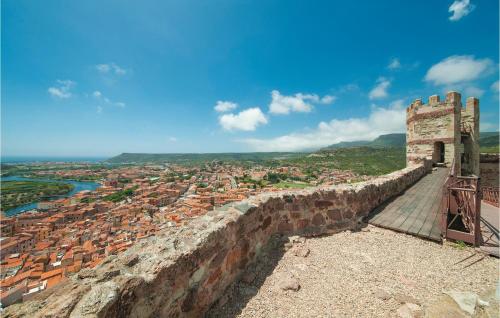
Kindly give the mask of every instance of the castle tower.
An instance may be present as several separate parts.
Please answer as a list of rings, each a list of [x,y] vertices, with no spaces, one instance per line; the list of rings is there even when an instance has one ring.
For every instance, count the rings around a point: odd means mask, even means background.
[[[406,139],[407,165],[421,162],[424,159],[432,160],[433,164],[449,166],[455,161],[455,171],[461,175],[479,175],[479,99],[472,97],[467,99],[466,107],[462,108],[461,95],[457,92],[448,92],[444,101],[440,101],[440,97],[436,95],[430,96],[427,104],[423,104],[421,99],[415,100],[407,109],[407,130]]]

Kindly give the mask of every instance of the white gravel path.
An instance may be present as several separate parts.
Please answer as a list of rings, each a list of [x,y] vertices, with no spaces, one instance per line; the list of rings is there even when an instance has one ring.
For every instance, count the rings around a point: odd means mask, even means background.
[[[242,281],[233,285],[207,315],[214,317],[397,317],[396,309],[401,306],[398,300],[403,297],[412,297],[425,308],[448,290],[471,291],[480,294],[497,287],[499,259],[476,253],[472,248],[459,248],[452,244],[439,244],[388,230],[377,228],[369,225],[360,232],[344,232],[334,235],[307,239],[303,246],[311,251],[307,257],[296,256],[293,249],[284,252],[283,239],[275,239],[272,246],[260,262],[247,271]],[[298,291],[279,289],[281,277],[292,274],[301,283]]]

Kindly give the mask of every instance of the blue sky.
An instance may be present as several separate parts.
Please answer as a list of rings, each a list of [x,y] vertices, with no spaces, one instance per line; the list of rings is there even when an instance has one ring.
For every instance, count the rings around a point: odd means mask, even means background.
[[[382,133],[404,132],[405,108],[413,99],[454,90],[480,98],[482,131],[498,130],[499,106],[498,92],[499,12],[498,1],[459,0],[391,1],[92,1],[43,1],[3,0],[2,5],[2,93],[1,126],[2,155],[77,156],[110,156],[125,152],[206,152],[295,151],[320,147],[337,142],[373,138]]]

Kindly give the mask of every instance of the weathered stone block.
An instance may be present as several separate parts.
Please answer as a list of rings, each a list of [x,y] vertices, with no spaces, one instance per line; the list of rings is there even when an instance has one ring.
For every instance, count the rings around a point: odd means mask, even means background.
[[[337,221],[342,219],[341,211],[338,209],[332,209],[327,211],[327,216],[332,220]]]
[[[318,213],[317,214],[316,213],[312,219],[312,224],[313,224],[317,226],[324,225],[325,223],[325,219],[323,215],[324,214]]]
[[[315,207],[319,208],[320,209],[324,209],[329,207],[333,205],[333,202],[326,200],[318,200],[314,202]]]

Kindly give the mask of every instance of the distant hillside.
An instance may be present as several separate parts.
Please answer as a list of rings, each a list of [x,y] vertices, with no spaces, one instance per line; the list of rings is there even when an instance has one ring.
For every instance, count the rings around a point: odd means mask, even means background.
[[[245,161],[258,162],[266,160],[287,159],[303,155],[303,153],[277,152],[256,152],[252,153],[201,153],[165,154],[130,153],[124,153],[106,160],[106,162],[118,164],[131,163],[174,163],[193,164],[217,160],[222,161]]]
[[[374,147],[404,147],[406,144],[406,134],[397,133],[393,134],[381,135],[371,142],[369,146]]]
[[[304,159],[295,159],[295,161],[303,160],[307,163],[310,162],[312,167],[315,162],[330,164],[332,168],[342,170],[349,170],[362,175],[380,175],[404,168],[406,164],[406,152],[404,147],[373,147],[362,146],[355,147],[332,149],[323,149],[315,153],[311,154]]]
[[[401,133],[396,133],[394,134],[381,135],[372,141],[364,141],[342,142],[335,144],[331,145],[320,150],[331,150],[345,148],[349,148],[360,147],[362,146],[376,148],[399,147],[406,147],[406,135]],[[498,152],[499,144],[499,140],[500,132],[481,132],[480,137],[480,144],[482,152]]]
[[[321,149],[322,150],[330,150],[343,148],[366,147],[378,148],[395,147],[404,147],[406,143],[406,134],[398,133],[382,135],[371,141],[364,141],[342,142],[331,145]]]
[[[481,146],[488,147],[495,146],[499,146],[500,134],[499,132],[482,132],[480,135],[480,142]]]
[[[250,153],[216,153],[194,154],[185,153],[183,154],[156,154],[134,153],[124,153],[106,160],[106,162],[119,164],[130,163],[171,163],[194,164],[216,160],[225,161],[256,162],[260,162],[268,160],[289,159],[297,158],[306,155],[305,153],[281,152],[254,152]],[[360,148],[360,147],[373,149],[394,148],[404,148],[406,144],[406,135],[401,133],[381,135],[372,141],[364,141],[342,142],[320,149],[319,152],[331,151],[339,149]],[[499,132],[482,132],[480,140],[481,148],[481,152],[498,152],[499,148]]]
[[[481,152],[486,153],[499,153],[500,151],[499,152],[500,133],[498,132],[481,132],[480,137],[480,147]]]

